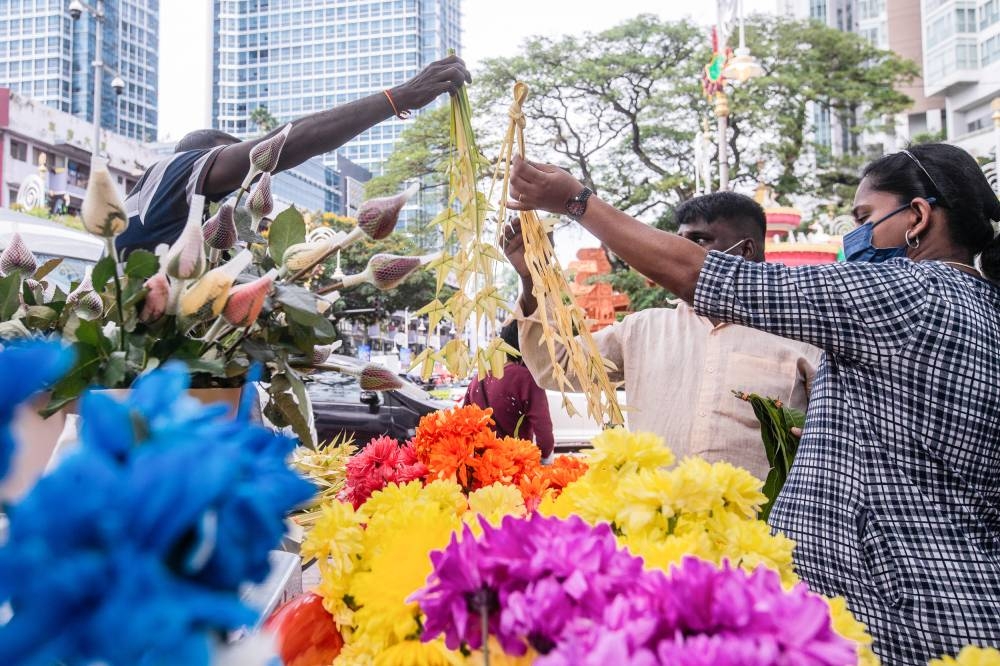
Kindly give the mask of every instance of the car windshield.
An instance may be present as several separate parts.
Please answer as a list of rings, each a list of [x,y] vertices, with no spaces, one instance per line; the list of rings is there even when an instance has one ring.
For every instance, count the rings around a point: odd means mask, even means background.
[[[87,268],[93,266],[94,262],[88,261],[83,259],[66,257],[59,257],[42,253],[36,253],[36,258],[42,263],[54,259],[61,259],[61,263],[49,273],[46,279],[52,282],[65,292],[69,292],[72,284],[77,284],[83,280]]]

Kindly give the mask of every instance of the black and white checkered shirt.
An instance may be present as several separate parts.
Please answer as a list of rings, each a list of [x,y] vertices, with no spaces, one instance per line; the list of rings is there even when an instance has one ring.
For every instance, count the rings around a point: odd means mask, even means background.
[[[695,308],[701,314],[810,343],[826,351],[811,396],[804,433],[791,474],[771,515],[772,525],[797,541],[795,559],[800,575],[819,593],[845,596],[854,614],[867,625],[875,639],[875,650],[887,664],[925,665],[931,657],[956,653],[965,645],[1000,646],[1000,289],[943,263],[896,259],[882,264],[846,263],[792,268],[751,262],[714,252],[708,256],[696,287]]]

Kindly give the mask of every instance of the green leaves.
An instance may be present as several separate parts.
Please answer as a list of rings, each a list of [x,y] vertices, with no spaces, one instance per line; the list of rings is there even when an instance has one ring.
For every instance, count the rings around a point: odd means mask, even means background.
[[[269,253],[276,264],[280,264],[287,248],[293,245],[304,242],[306,237],[305,221],[301,213],[293,206],[280,213],[274,220],[268,233],[268,239]]]
[[[21,278],[16,272],[0,279],[0,320],[5,321],[11,318],[20,306],[20,300]]]
[[[101,292],[115,273],[117,269],[117,265],[113,257],[105,256],[99,260],[93,269],[91,276],[91,280],[95,291]]]
[[[766,521],[773,506],[789,474],[799,443],[799,436],[791,433],[792,427],[802,429],[805,419],[805,414],[799,410],[785,407],[776,399],[762,397],[757,394],[750,394],[733,391],[735,396],[750,403],[760,424],[762,438],[767,458],[771,468],[763,487],[763,493],[768,499],[759,512],[759,518]]]
[[[145,250],[135,250],[130,253],[126,263],[124,271],[126,276],[142,280],[147,279],[156,273],[158,269],[158,258],[152,253]]]

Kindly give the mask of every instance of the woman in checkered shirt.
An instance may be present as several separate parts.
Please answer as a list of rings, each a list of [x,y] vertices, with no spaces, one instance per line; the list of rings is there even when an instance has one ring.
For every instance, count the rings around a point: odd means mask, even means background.
[[[955,653],[964,645],[1000,646],[1000,244],[991,221],[1000,220],[1000,203],[974,159],[961,149],[946,144],[925,144],[878,159],[866,168],[853,205],[858,227],[844,238],[847,263],[797,267],[752,262],[716,252],[638,222],[595,197],[568,173],[551,166],[517,162],[512,176],[512,208],[569,212],[630,265],[694,305],[699,314],[813,344],[826,352],[813,389],[804,432],[792,472],[771,515],[771,524],[795,540],[797,570],[816,592],[847,597],[850,608],[875,636],[875,651],[887,664],[926,664],[931,657]]]

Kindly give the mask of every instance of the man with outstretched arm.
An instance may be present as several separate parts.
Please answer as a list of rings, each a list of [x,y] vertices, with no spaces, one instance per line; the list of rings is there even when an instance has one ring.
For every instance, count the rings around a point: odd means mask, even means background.
[[[223,198],[239,187],[250,166],[249,155],[254,146],[280,132],[281,127],[262,138],[244,141],[218,130],[198,130],[187,135],[178,142],[175,154],[149,168],[126,199],[129,227],[116,239],[118,251],[123,254],[138,248],[151,250],[161,243],[171,244],[179,235],[187,219],[192,195],[201,194],[211,201]],[[296,120],[282,150],[276,172],[292,168],[315,156],[333,151],[371,127],[395,115],[404,119],[412,109],[422,108],[444,93],[453,93],[471,79],[463,61],[455,55],[431,64],[411,79],[396,87]]]

